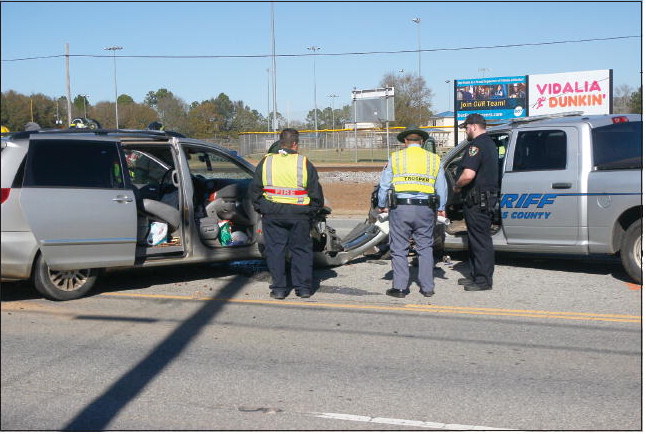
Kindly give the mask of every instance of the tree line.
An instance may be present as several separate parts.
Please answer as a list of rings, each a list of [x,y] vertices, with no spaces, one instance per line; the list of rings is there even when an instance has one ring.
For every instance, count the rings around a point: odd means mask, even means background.
[[[273,125],[272,112],[265,116],[242,101],[233,101],[223,92],[216,97],[188,104],[170,90],[163,88],[156,91],[149,91],[142,102],[135,102],[131,96],[124,94],[118,95],[119,127],[126,129],[145,129],[151,122],[160,122],[164,129],[176,131],[190,137],[205,139],[235,136],[241,132],[270,131]],[[43,128],[67,128],[67,97],[52,98],[40,93],[25,96],[12,90],[1,93],[0,108],[0,122],[11,131],[22,130],[27,122],[36,122]],[[396,120],[389,126],[408,126],[425,124],[433,114],[433,93],[423,78],[412,74],[398,74],[390,73],[383,76],[379,87],[394,87],[394,100]],[[352,105],[346,105],[340,108],[325,107],[310,110],[304,120],[288,120],[279,112],[276,116],[276,124],[279,130],[288,126],[301,130],[312,130],[317,126],[319,130],[325,130],[343,128],[345,124],[353,122]],[[115,103],[106,101],[90,104],[86,95],[77,95],[71,103],[71,118],[88,118],[96,120],[103,128],[115,128]],[[636,91],[623,84],[615,89],[614,113],[641,113],[642,102],[641,87]]]

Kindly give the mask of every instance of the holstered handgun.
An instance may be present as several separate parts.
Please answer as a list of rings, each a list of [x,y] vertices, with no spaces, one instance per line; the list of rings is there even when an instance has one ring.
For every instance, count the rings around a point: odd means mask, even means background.
[[[500,199],[501,194],[499,189],[492,191],[487,191],[486,193],[487,210],[492,216],[493,222],[499,224],[501,220]]]
[[[429,194],[428,197],[428,207],[435,211],[438,209],[440,203],[440,199],[439,195],[435,194]]]
[[[479,189],[472,188],[472,189],[467,192],[464,196],[464,203],[469,207],[475,206],[480,204],[480,193]]]
[[[394,189],[389,189],[387,192],[387,205],[389,209],[395,209],[397,206],[397,201]]]

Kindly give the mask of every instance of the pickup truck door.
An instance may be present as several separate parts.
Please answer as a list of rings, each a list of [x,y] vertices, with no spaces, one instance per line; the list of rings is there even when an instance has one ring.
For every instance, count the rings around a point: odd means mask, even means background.
[[[504,232],[508,244],[542,244],[560,246],[576,245],[580,240],[579,224],[581,204],[579,170],[579,134],[577,129],[572,127],[556,127],[548,129],[544,128],[524,128],[515,131],[511,141],[501,186],[501,214]]]

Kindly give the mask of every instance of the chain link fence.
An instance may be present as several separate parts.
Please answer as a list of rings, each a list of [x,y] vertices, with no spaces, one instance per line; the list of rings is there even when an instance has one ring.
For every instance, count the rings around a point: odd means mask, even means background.
[[[375,129],[366,129],[356,130],[352,129],[319,131],[318,133],[306,130],[300,131],[299,153],[303,154],[315,162],[346,163],[386,162],[390,153],[400,148],[400,144],[397,140],[397,134],[404,129],[400,128],[395,130]],[[254,132],[240,133],[236,151],[246,158],[256,160],[260,159],[278,138],[278,134],[269,132],[265,133]],[[435,140],[438,154],[443,154],[454,145],[450,141],[450,132],[428,129],[430,136]]]

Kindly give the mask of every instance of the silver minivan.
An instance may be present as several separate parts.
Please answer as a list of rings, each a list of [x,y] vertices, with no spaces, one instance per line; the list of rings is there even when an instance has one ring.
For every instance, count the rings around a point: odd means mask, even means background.
[[[2,234],[1,245],[2,281],[32,279],[36,289],[51,300],[68,300],[81,297],[91,289],[100,270],[117,267],[156,266],[190,263],[241,260],[261,257],[262,232],[259,218],[247,196],[247,190],[254,173],[254,166],[228,149],[206,142],[183,137],[175,133],[159,131],[93,130],[40,131],[16,133],[2,138],[1,181],[2,192],[1,221]],[[326,228],[322,217],[321,231],[312,231],[315,250],[320,252],[338,242]]]

